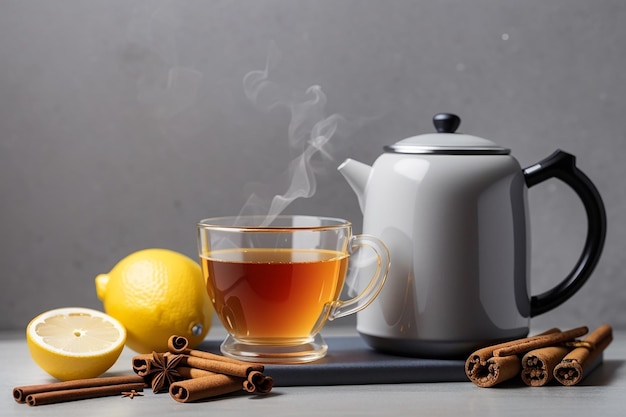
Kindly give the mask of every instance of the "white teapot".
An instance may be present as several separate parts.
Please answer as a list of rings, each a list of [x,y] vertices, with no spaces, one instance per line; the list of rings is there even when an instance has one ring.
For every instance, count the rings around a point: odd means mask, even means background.
[[[357,330],[367,343],[375,349],[406,355],[428,357],[455,357],[466,355],[481,346],[527,336],[531,317],[547,312],[570,298],[587,280],[598,262],[604,245],[606,230],[606,215],[602,200],[595,186],[576,166],[574,156],[560,150],[538,163],[523,170],[507,149],[485,139],[455,132],[461,122],[457,115],[442,113],[433,117],[437,133],[418,135],[384,147],[385,151],[371,167],[348,158],[338,168],[356,193],[363,213],[363,232],[381,238],[390,249],[391,267],[385,286],[371,305],[357,314]],[[573,188],[584,205],[588,220],[588,231],[583,251],[570,274],[551,290],[531,297],[529,289],[529,233],[527,209],[527,188],[550,178],[558,178]]]

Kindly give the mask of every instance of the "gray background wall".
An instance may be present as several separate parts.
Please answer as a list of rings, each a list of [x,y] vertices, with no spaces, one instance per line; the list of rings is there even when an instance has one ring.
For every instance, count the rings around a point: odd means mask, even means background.
[[[337,113],[345,120],[312,163],[316,186],[313,197],[294,201],[286,211],[337,216],[352,219],[358,232],[362,222],[356,199],[335,168],[346,156],[372,163],[385,145],[415,134],[432,131],[431,115],[446,110],[462,115],[461,131],[485,137],[511,149],[524,167],[561,148],[578,156],[579,165],[595,182],[606,201],[609,229],[604,255],[591,280],[571,301],[532,322],[536,327],[608,323],[626,328],[626,281],[623,273],[626,226],[625,157],[626,71],[626,3],[619,0],[515,0],[367,1],[346,0],[178,1],[34,1],[0,0],[0,270],[3,288],[0,294],[0,329],[21,329],[39,312],[56,307],[78,305],[101,309],[92,280],[130,252],[147,247],[167,247],[195,257],[195,222],[205,217],[238,213],[252,192],[267,197],[287,190],[289,163],[299,152],[289,145],[289,107],[267,107],[274,97],[305,101],[308,86],[320,85],[327,103],[302,117],[307,124]],[[555,181],[530,190],[532,233],[532,289],[535,294],[556,284],[568,272],[582,247],[586,219],[572,191]],[[264,69],[270,56],[269,81],[251,86],[268,87],[254,101],[247,97],[243,82],[247,73]]]

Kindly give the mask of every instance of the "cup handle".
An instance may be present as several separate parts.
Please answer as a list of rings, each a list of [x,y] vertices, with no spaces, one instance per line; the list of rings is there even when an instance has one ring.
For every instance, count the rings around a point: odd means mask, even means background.
[[[359,247],[368,246],[376,253],[377,259],[377,266],[374,275],[362,292],[353,298],[346,300],[338,300],[330,305],[330,310],[327,317],[329,321],[355,313],[367,307],[376,297],[380,292],[386,280],[390,265],[390,257],[388,249],[384,243],[379,239],[370,235],[355,235],[351,237],[348,251],[351,256]]]

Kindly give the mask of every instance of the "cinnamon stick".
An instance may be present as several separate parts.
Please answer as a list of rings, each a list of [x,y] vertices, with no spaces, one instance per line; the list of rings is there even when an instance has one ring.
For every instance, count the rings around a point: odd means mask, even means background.
[[[471,354],[466,361],[465,368],[466,376],[476,385],[482,387],[491,387],[514,377],[521,372],[521,363],[518,355],[530,350],[573,340],[577,337],[583,335],[587,332],[587,327],[580,327],[563,332],[558,329],[551,329],[538,335],[502,343],[480,349]]]
[[[35,393],[31,394],[26,397],[26,403],[31,406],[43,405],[70,401],[94,398],[115,395],[120,395],[126,392],[130,392],[134,391],[138,392],[143,391],[144,383],[130,383],[90,387],[43,392]]]
[[[586,376],[585,372],[589,367],[601,354],[608,346],[613,339],[611,326],[607,324],[603,324],[597,328],[591,333],[581,342],[573,343],[576,347],[564,357],[560,363],[554,368],[554,376],[561,384],[569,386],[577,384]]]
[[[226,361],[207,359],[200,357],[187,355],[183,355],[180,365],[200,369],[217,373],[246,378],[250,372],[255,371],[263,372],[264,366],[260,364],[246,363],[234,363]]]
[[[150,365],[154,357],[153,354],[140,354],[132,357],[132,367],[134,372],[138,375],[142,377],[149,375],[151,370]]]
[[[522,366],[521,379],[526,385],[533,386],[541,386],[545,385],[553,379],[554,370],[557,364],[571,351],[571,347],[561,346],[550,346],[548,347],[536,349],[526,353],[521,360]]]
[[[273,386],[273,379],[270,377],[265,375],[261,372],[257,371],[251,371],[246,378],[242,378],[242,385],[244,390],[250,393],[255,393],[264,394],[270,392]],[[213,372],[195,368],[181,366],[176,368],[183,379],[203,378],[208,376],[219,375],[219,374]]]
[[[515,377],[519,372],[521,368],[520,362],[518,356],[508,356],[504,357],[492,357],[485,361],[474,361],[471,363],[466,363],[466,374],[471,381],[476,385],[480,387],[491,387]]]
[[[186,354],[191,350],[188,347],[188,339],[183,336],[176,335],[172,335],[168,340],[168,349],[171,353]]]
[[[20,386],[13,388],[13,398],[19,403],[23,403],[27,402],[27,397],[34,394],[67,390],[73,390],[106,386],[111,386],[134,383],[139,384],[145,383],[142,377],[135,375],[120,375],[122,376],[101,377],[75,380],[45,384],[32,385],[24,386]]]
[[[190,367],[186,366],[180,366],[176,368],[182,379],[186,379],[199,378],[207,376],[215,375],[216,373],[209,371],[204,370]]]
[[[221,374],[215,374],[213,375],[205,376],[198,378],[188,379],[172,383],[169,390],[171,397],[179,402],[191,402],[240,391],[243,389],[243,384],[246,379],[241,377]]]
[[[206,359],[236,364],[249,366],[252,362],[246,362],[216,354],[204,351],[193,349],[188,349],[188,339],[183,336],[173,335],[168,340],[168,352],[175,354],[184,354],[190,356]]]
[[[252,371],[247,378],[243,383],[243,389],[250,393],[254,393],[265,394],[270,392],[273,386],[273,379],[270,377],[265,375],[261,372],[256,371]]]
[[[559,332],[523,339],[517,343],[499,348],[493,351],[493,356],[507,356],[521,354],[530,350],[543,347],[550,346],[561,343],[572,341],[576,338],[584,335],[588,332],[588,328],[586,326],[582,326],[567,331]]]

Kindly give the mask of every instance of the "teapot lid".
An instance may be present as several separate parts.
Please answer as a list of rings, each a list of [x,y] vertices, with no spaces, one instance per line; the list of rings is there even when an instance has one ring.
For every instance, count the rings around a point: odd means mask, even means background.
[[[384,146],[384,150],[391,153],[410,154],[437,154],[460,155],[485,155],[494,154],[501,155],[510,153],[509,149],[501,147],[489,140],[478,137],[454,132],[460,124],[460,118],[456,115],[448,113],[438,113],[433,118],[433,123],[438,133],[423,134],[408,138],[391,145]]]

